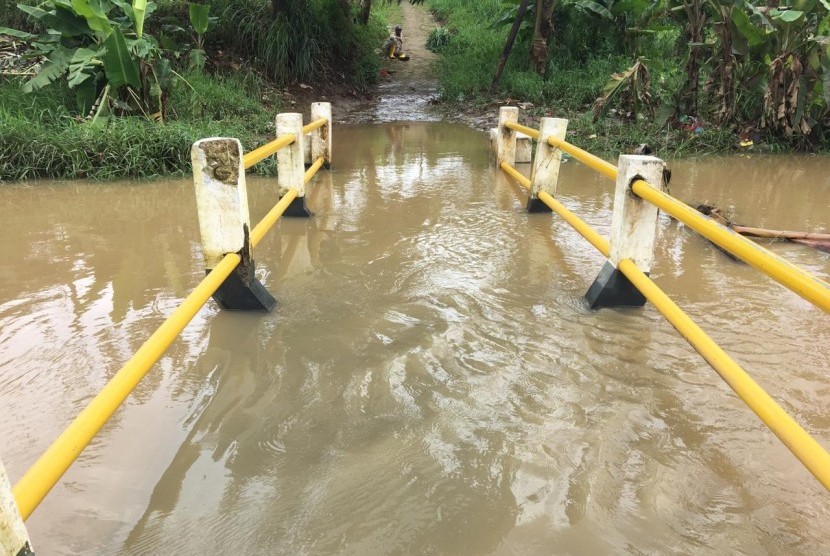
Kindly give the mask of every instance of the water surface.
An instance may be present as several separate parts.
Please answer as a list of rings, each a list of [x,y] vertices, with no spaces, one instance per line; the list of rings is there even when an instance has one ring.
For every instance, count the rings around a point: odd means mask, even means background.
[[[588,312],[581,299],[603,262],[601,256],[556,216],[525,214],[522,192],[489,165],[485,136],[457,125],[413,123],[335,129],[333,170],[310,186],[315,219],[283,219],[255,251],[260,277],[280,303],[270,315],[222,313],[210,301],[26,524],[41,554],[251,553],[256,554],[820,554],[830,542],[829,495],[654,309]],[[3,235],[0,273],[0,455],[15,481],[203,276],[192,184],[183,181],[142,184],[43,183],[0,187]],[[734,263],[681,225],[661,215],[653,279],[825,446],[830,446],[830,391],[828,383],[830,323],[826,314],[746,266]],[[830,158],[749,156],[673,162],[672,193],[688,202],[710,202],[732,211],[740,223],[783,229],[830,231]],[[559,198],[607,236],[613,185],[572,160],[563,166]],[[830,256],[801,246],[776,242],[770,249],[828,280]],[[250,206],[255,222],[275,203],[273,181],[250,178]]]

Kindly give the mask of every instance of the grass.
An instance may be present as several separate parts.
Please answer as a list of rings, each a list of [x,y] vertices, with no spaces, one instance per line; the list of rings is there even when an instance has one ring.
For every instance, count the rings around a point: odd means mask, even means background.
[[[104,119],[94,125],[78,121],[67,90],[59,86],[45,89],[36,94],[22,95],[17,81],[0,81],[0,181],[12,181],[45,177],[69,179],[82,178],[101,180],[185,175],[190,172],[190,146],[198,139],[214,136],[238,137],[247,151],[273,133],[272,117],[276,110],[266,108],[245,94],[239,78],[227,78],[214,81],[205,76],[189,76],[188,84],[178,82],[171,109],[180,117],[161,125],[139,116]],[[257,170],[262,173],[273,173],[273,164],[258,165]]]
[[[381,60],[375,51],[387,34],[386,17],[400,8],[377,3],[367,26],[355,23],[358,4],[352,4],[351,13],[343,13],[340,0],[308,0],[303,9],[291,11],[296,4],[287,3],[289,13],[274,17],[270,0],[215,0],[211,5],[211,14],[219,17],[217,26],[206,34],[208,56],[216,56],[213,75],[193,73],[175,81],[169,96],[167,122],[160,125],[140,116],[102,118],[93,125],[80,119],[71,91],[61,82],[30,95],[21,93],[19,81],[0,78],[0,182],[44,177],[102,179],[143,178],[187,174],[190,170],[190,147],[195,140],[210,136],[239,137],[246,151],[274,136],[273,116],[280,110],[274,86],[335,79],[359,89],[369,88],[377,79]],[[189,28],[186,1],[162,0],[147,26],[147,32],[161,38],[166,23]],[[0,0],[0,23],[19,28],[25,21],[19,10],[9,8],[13,0]],[[272,159],[257,165],[256,172],[274,174],[275,165]],[[181,72],[184,62],[180,57],[173,62]],[[231,75],[222,75],[223,68],[233,68]],[[176,40],[188,40],[179,33]]]
[[[593,105],[614,73],[625,70],[633,64],[633,58],[616,54],[625,50],[614,35],[583,11],[562,8],[554,13],[554,32],[544,77],[529,69],[529,54],[532,31],[527,21],[520,30],[495,94],[488,92],[510,25],[492,26],[511,4],[502,0],[480,0],[476,2],[460,2],[456,0],[429,0],[429,6],[442,25],[431,33],[439,55],[438,72],[441,77],[441,98],[448,108],[483,110],[501,104],[532,103],[533,107],[523,111],[522,120],[536,122],[541,115],[567,118],[580,146],[598,152],[629,152],[640,143],[646,143],[662,153],[680,156],[720,153],[737,150],[737,130],[706,123],[701,134],[668,127],[667,121],[672,114],[673,96],[683,83],[684,73],[673,51],[680,35],[680,28],[670,27],[640,38],[635,47],[651,70],[651,93],[654,100],[655,115],[632,122],[620,116],[607,116],[596,121],[590,116]],[[794,148],[768,137],[766,148],[783,152]]]
[[[353,5],[351,13],[343,13],[338,0],[308,0],[304,7],[273,18],[271,3],[260,0],[220,0],[213,3],[213,13],[219,17],[219,22],[210,40],[217,41],[238,55],[251,61],[255,67],[271,80],[280,84],[311,82],[338,77],[361,89],[368,88],[376,82],[381,63],[374,50],[382,43],[387,31],[385,17],[387,10],[378,2],[366,26],[355,23],[357,5]]]

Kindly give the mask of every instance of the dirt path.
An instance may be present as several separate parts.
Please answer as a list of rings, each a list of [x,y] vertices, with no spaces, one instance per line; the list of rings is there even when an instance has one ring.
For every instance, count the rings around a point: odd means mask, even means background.
[[[426,41],[430,31],[437,24],[428,10],[422,6],[412,6],[405,0],[400,5],[404,21],[391,23],[401,25],[403,29],[403,41],[404,51],[411,58],[407,61],[390,60],[384,55],[380,81],[376,96],[368,102],[358,103],[346,103],[335,118],[344,123],[362,123],[404,121],[437,121],[442,119],[442,115],[432,107],[432,102],[438,97],[438,81],[433,71],[433,66],[436,56],[426,48]]]
[[[407,61],[390,60],[383,54],[380,82],[376,90],[370,93],[362,93],[324,88],[294,89],[287,99],[293,106],[301,107],[307,115],[309,103],[320,100],[329,100],[333,105],[333,116],[336,123],[357,124],[402,121],[452,121],[462,123],[479,130],[486,130],[495,126],[498,116],[498,102],[491,106],[475,107],[443,106],[436,101],[439,95],[439,81],[434,68],[437,56],[426,48],[426,42],[431,30],[438,25],[427,8],[422,5],[413,6],[406,0],[401,0],[402,21],[389,21],[392,27],[397,24],[402,25],[404,50],[411,58]],[[378,44],[378,57],[382,55]]]

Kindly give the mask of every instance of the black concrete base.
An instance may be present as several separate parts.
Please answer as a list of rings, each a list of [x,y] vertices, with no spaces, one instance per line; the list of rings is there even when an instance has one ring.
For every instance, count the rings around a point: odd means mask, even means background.
[[[24,546],[19,550],[16,556],[35,556],[35,554],[30,545],[27,541]]]
[[[306,208],[305,203],[305,197],[298,197],[293,200],[284,213],[284,216],[295,217],[310,217],[314,215]]]
[[[595,309],[606,307],[617,307],[621,306],[636,307],[641,307],[647,302],[645,298],[627,278],[627,277],[609,262],[606,262],[585,296],[590,308]]]
[[[549,206],[537,198],[528,198],[528,200],[526,208],[528,213],[548,213],[552,212]]]
[[[213,295],[213,299],[224,309],[228,310],[251,311],[271,311],[276,305],[276,300],[253,275],[253,267],[248,273],[240,264]]]

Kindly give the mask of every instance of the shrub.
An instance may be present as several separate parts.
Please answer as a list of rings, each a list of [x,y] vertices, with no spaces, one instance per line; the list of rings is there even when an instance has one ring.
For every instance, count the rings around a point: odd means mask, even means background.
[[[429,50],[436,53],[442,51],[449,43],[451,39],[451,33],[444,27],[439,26],[432,29],[429,34],[426,45]]]

